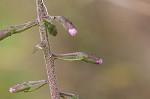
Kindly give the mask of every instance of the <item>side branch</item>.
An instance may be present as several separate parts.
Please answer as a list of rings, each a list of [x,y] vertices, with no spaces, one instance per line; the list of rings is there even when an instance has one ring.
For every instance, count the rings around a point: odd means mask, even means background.
[[[40,80],[36,81],[26,81],[22,83],[17,84],[11,87],[9,91],[12,93],[25,92],[29,92],[34,91],[44,86],[44,85],[49,83],[48,80]],[[64,98],[65,99],[79,99],[78,95],[73,94],[64,92],[59,92],[60,97]]]
[[[102,64],[103,62],[103,60],[99,57],[96,56],[92,54],[90,54],[83,52],[76,52],[72,53],[62,54],[53,55],[55,59],[65,60],[70,61],[83,61],[95,64]]]
[[[37,25],[38,23],[38,21],[36,20],[32,21],[30,21],[30,22],[19,25],[16,25],[8,27],[0,31],[0,40],[2,40],[7,37],[12,35],[13,34],[21,33],[22,32],[32,27]]]

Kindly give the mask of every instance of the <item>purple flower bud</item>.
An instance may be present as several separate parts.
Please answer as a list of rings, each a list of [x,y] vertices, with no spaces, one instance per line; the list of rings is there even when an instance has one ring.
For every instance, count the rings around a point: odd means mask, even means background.
[[[77,31],[74,27],[73,29],[69,29],[69,33],[73,36],[75,36],[77,33]]]
[[[104,62],[102,61],[104,60],[100,59],[96,61],[95,60],[96,64],[102,64]]]
[[[71,36],[75,36],[77,33],[77,31],[75,27],[71,21],[67,18],[63,16],[55,16],[54,18],[59,22],[60,22],[61,25],[69,32]]]
[[[24,84],[28,83],[29,82],[25,82],[12,86],[9,90],[11,93],[15,93],[24,91],[24,92],[30,89],[30,86]]]
[[[16,92],[17,91],[13,88],[11,88],[8,90],[12,93]]]

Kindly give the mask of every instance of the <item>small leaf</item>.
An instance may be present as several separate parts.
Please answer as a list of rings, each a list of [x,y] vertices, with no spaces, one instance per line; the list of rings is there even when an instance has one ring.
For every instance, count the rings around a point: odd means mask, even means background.
[[[47,30],[46,31],[51,35],[56,36],[57,34],[57,30],[55,25],[51,23],[52,22],[48,19],[44,19],[44,23]]]
[[[54,36],[58,35],[57,34],[57,30],[55,25],[53,24],[49,24],[48,22],[48,26],[47,29],[49,33],[50,34]]]

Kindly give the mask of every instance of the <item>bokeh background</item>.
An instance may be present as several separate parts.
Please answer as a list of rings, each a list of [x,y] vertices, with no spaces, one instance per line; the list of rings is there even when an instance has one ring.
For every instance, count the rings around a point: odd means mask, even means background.
[[[56,24],[59,32],[58,36],[54,37],[50,36],[50,41],[53,53],[65,53],[70,52],[83,51],[94,54],[101,57],[105,62],[101,65],[96,65],[88,63],[80,62],[55,61],[57,73],[57,78],[59,83],[59,87],[60,91],[74,93],[79,95],[81,99],[150,99],[150,0],[45,0],[45,3],[48,9],[49,15],[62,15],[68,17],[74,24],[77,28],[78,32],[77,36],[71,37],[57,22]],[[46,73],[43,57],[42,51],[38,51],[34,54],[32,54],[34,46],[40,42],[40,39],[38,31],[38,27],[34,27],[20,34],[14,35],[5,39],[0,42],[0,99],[50,99],[49,89],[47,85],[39,90],[29,93],[19,93],[13,94],[8,91],[11,86],[16,84],[20,82],[27,81],[38,80],[47,78]],[[8,26],[15,25],[27,22],[36,18],[36,13],[35,0],[0,0],[0,30]]]

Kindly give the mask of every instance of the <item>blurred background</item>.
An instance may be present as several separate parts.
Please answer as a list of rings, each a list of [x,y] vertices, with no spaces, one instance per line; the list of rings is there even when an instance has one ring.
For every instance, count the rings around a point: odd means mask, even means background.
[[[62,26],[56,23],[58,31],[58,36],[54,37],[50,36],[50,41],[53,53],[66,53],[71,52],[82,51],[94,54],[101,57],[105,62],[101,65],[96,65],[88,63],[82,62],[77,62],[57,61],[55,62],[57,73],[57,77],[60,91],[73,93],[79,95],[81,99],[149,99],[150,97],[150,49],[150,0],[60,0],[45,0],[45,3],[48,9],[49,15],[62,15],[67,17],[73,22],[77,29],[78,33],[75,37],[71,37],[63,28]],[[19,93],[13,94],[8,91],[10,87],[18,83],[25,81],[30,81],[43,79],[47,79],[45,66],[44,64],[43,55],[42,51],[38,51],[34,54],[32,54],[34,46],[40,42],[40,39],[38,31],[38,27],[34,27],[24,32],[12,36],[0,41],[0,99],[50,99],[49,89],[47,85],[36,91],[29,93]],[[35,0],[0,0],[0,29],[13,25],[21,24],[36,19],[36,11]]]

